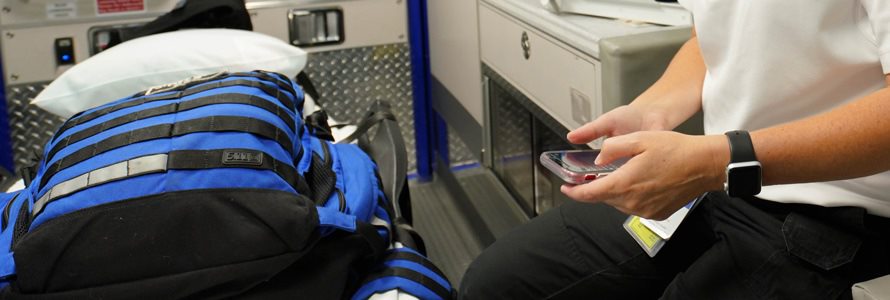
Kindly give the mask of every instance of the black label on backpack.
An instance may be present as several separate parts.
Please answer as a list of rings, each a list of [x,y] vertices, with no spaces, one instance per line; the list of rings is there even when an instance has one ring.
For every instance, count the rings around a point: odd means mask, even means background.
[[[240,150],[226,150],[223,152],[222,163],[226,165],[250,165],[259,166],[263,164],[263,153],[258,151]]]

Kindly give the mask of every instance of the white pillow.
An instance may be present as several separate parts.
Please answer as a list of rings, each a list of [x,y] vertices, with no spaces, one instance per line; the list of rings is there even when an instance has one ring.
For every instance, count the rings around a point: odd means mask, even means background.
[[[281,73],[292,78],[304,68],[307,59],[304,51],[274,37],[249,31],[226,29],[193,29],[153,35],[129,41],[102,52],[72,67],[56,79],[31,102],[52,113],[67,118],[78,112],[129,96],[152,87],[206,74],[223,71],[236,72],[263,70]]]

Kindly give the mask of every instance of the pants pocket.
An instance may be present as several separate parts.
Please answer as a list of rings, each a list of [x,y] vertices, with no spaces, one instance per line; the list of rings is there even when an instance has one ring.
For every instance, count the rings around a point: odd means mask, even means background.
[[[751,289],[760,299],[837,299],[845,293],[849,293],[852,283],[840,268],[852,262],[862,244],[862,240],[857,236],[835,228],[798,213],[790,213],[783,222],[782,231],[787,249],[780,249],[771,254],[763,264],[754,272],[749,280]]]
[[[828,271],[835,269],[852,261],[862,244],[861,239],[856,236],[800,214],[790,213],[783,224],[782,230],[788,252],[797,257],[823,270]]]

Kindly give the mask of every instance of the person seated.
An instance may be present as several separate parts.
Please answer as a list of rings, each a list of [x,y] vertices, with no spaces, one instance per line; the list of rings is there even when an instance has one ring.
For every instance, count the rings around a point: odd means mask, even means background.
[[[849,298],[852,284],[890,273],[890,117],[890,0],[836,1],[773,1],[679,0],[695,16],[693,35],[681,48],[661,78],[630,104],[613,110],[568,134],[568,141],[581,144],[606,136],[597,164],[604,164],[626,156],[631,159],[611,175],[582,185],[562,187],[562,192],[576,201],[547,212],[499,239],[471,264],[459,287],[462,299],[760,299],[826,299]],[[705,198],[693,209],[661,251],[650,258],[621,226],[629,215],[662,220],[705,192]],[[669,131],[697,112],[703,110],[705,135],[693,136]]]

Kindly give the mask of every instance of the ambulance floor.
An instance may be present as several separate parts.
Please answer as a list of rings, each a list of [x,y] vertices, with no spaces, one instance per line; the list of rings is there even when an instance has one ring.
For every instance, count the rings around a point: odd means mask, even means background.
[[[459,284],[464,272],[475,257],[498,236],[528,220],[515,203],[511,196],[492,173],[486,168],[477,167],[453,172],[448,171],[435,173],[431,182],[420,182],[412,179],[409,183],[411,195],[414,226],[424,239],[429,257],[441,269],[456,288]]]

